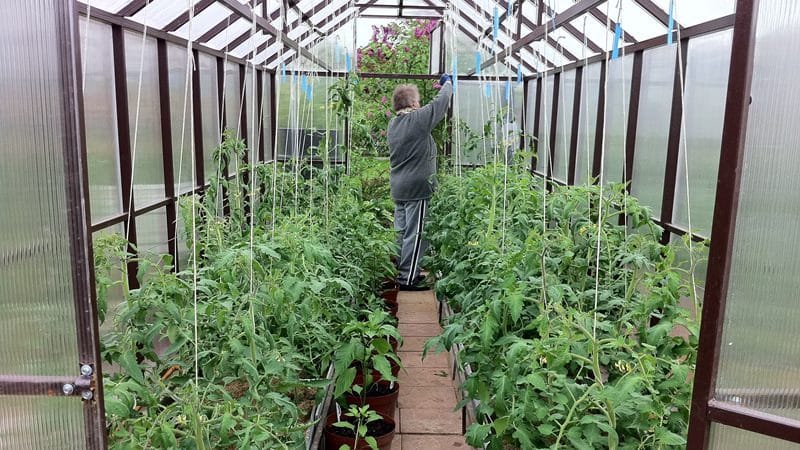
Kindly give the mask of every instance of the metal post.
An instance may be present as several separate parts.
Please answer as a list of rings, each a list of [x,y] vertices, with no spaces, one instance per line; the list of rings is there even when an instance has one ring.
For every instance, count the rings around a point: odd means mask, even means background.
[[[599,92],[597,106],[597,116],[595,132],[594,152],[592,170],[592,176],[598,179],[602,166],[603,142],[603,137],[605,130],[605,102],[606,102],[604,85],[605,85],[607,73],[607,65],[604,59],[600,63]]]
[[[700,342],[695,373],[687,445],[688,450],[704,450],[708,444],[711,421],[709,414],[709,403],[714,397],[719,362],[720,346],[728,288],[744,152],[753,72],[753,64],[759,0],[737,0],[735,20],[719,167],[706,285],[700,333]]]
[[[133,163],[132,158],[127,81],[127,72],[123,29],[119,26],[112,25],[112,36],[115,88],[117,129],[118,137],[123,212],[127,217],[124,223],[126,233],[129,243],[128,252],[136,255],[136,219],[133,214],[135,203],[132,194],[133,189],[132,170]],[[137,278],[138,264],[134,257],[127,262],[127,275],[129,287],[134,290],[140,286]]]
[[[687,63],[685,57],[688,51],[688,39],[684,39],[679,43],[684,58],[683,73],[677,61],[678,56],[676,52],[676,61],[671,114],[663,192],[662,199],[661,221],[666,224],[671,224],[673,220],[674,200],[677,171],[680,149],[683,114],[682,100],[683,94],[681,90],[681,77],[685,77]],[[660,240],[665,244],[669,242],[672,233],[665,229]]]
[[[86,145],[83,92],[80,86],[81,72],[78,14],[73,2],[54,1],[58,49],[65,124],[64,148],[63,152],[65,188],[68,216],[67,221],[70,239],[70,254],[72,262],[72,279],[77,335],[79,360],[76,365],[76,374],[84,367],[90,368],[89,374],[92,378],[93,396],[83,402],[85,440],[84,447],[90,450],[99,450],[107,448],[102,376],[102,363],[100,355],[98,313],[93,265],[92,235],[90,229],[91,216],[89,203],[88,158]]]
[[[178,271],[177,225],[175,191],[175,183],[173,161],[173,152],[171,123],[168,54],[166,41],[157,38],[157,55],[160,107],[160,115],[162,150],[162,157],[166,199],[169,201],[166,206],[167,230],[166,230],[168,250],[173,259],[174,270]]]

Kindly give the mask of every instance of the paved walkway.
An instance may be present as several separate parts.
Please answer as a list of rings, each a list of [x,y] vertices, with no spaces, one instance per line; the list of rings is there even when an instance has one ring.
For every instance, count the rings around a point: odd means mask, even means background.
[[[452,364],[447,353],[431,354],[423,361],[421,357],[424,344],[431,337],[440,334],[441,330],[438,321],[438,306],[432,290],[421,292],[400,292],[398,296],[399,310],[399,330],[404,339],[404,344],[398,351],[405,368],[399,375],[400,392],[396,417],[399,423],[400,435],[394,438],[392,450],[410,450],[469,449],[462,435],[462,419],[460,410],[453,410],[457,404],[456,387],[451,376]]]

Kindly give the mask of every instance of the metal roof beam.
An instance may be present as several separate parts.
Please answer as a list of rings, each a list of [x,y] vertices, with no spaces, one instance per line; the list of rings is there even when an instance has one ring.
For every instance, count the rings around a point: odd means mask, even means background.
[[[548,30],[557,28],[564,23],[568,22],[594,8],[604,0],[581,0],[554,17],[548,21],[549,23],[538,27],[528,34],[513,44],[511,47],[511,53],[529,44],[544,37]],[[504,60],[506,56],[504,52],[496,55],[482,64],[481,69],[487,68],[496,63]],[[475,73],[474,69],[469,75]]]
[[[475,28],[479,30],[481,29],[475,20],[464,12],[463,8],[459,8],[459,15],[463,21],[467,22]],[[540,57],[543,61],[546,67],[556,67],[556,64],[534,49],[531,49],[532,53]],[[484,11],[472,0],[465,0],[463,1],[478,12]],[[501,42],[497,42],[500,49],[499,53],[505,54],[505,47]],[[519,50],[519,48],[512,48],[511,53],[515,52]],[[476,72],[474,70],[467,75],[472,75]],[[475,42],[479,44],[479,41]],[[482,68],[486,68],[483,65]],[[535,68],[533,72],[536,72]]]
[[[237,18],[237,14],[232,14],[223,20],[218,23],[210,29],[205,33],[196,39],[196,42],[204,43],[207,42],[215,36],[219,34],[232,24]]]
[[[608,31],[614,35],[617,24],[614,20],[608,17],[602,12],[597,9],[592,9],[587,11],[602,24],[608,23]],[[638,42],[638,40],[628,32],[625,33],[626,40],[634,44]]]
[[[274,36],[278,36],[279,32],[267,19],[257,15],[252,14],[251,9],[235,0],[219,0],[227,7],[244,19],[256,22],[256,26],[266,33]],[[298,45],[297,42],[284,35],[281,38],[283,44],[299,53],[323,69],[329,71],[331,70],[325,63],[317,58],[306,49]]]
[[[586,39],[586,44],[593,52],[600,53],[604,51],[603,49],[582,32],[570,23],[567,22],[562,25],[563,29],[581,42],[584,42],[584,36]],[[535,29],[537,25],[533,24],[527,17],[522,17],[525,22],[531,29]],[[545,7],[548,15],[555,16],[556,12],[546,4]]]
[[[124,17],[131,16],[137,13],[146,6],[147,6],[150,0],[133,0],[120,9],[116,14]]]
[[[660,22],[666,27],[670,26],[669,25],[669,14],[663,10],[658,6],[651,0],[635,0],[635,2],[651,15],[654,18]],[[679,29],[683,29],[683,28],[673,17],[674,26]]]
[[[166,25],[162,30],[168,32],[173,32],[185,25],[189,21],[190,15],[190,11],[188,10]],[[195,16],[216,2],[216,0],[202,0],[194,6],[194,14]]]

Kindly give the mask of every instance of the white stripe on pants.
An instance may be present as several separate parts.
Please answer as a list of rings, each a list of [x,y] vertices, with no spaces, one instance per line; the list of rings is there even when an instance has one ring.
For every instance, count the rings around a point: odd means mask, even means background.
[[[398,235],[398,245],[400,250],[398,282],[405,284],[412,284],[419,277],[419,262],[424,254],[427,247],[427,242],[423,240],[422,236],[424,229],[424,220],[426,213],[428,199],[411,201],[395,202],[395,229]]]

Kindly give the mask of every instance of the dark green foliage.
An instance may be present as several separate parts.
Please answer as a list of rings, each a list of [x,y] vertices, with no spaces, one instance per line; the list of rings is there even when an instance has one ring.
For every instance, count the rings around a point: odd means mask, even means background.
[[[466,173],[464,178],[446,177],[432,203],[426,232],[433,249],[426,267],[441,275],[436,292],[448,300],[456,312],[441,336],[428,342],[427,349],[449,349],[458,342],[464,345],[460,363],[470,365],[473,372],[464,385],[469,397],[481,401],[477,412],[483,422],[469,428],[467,439],[471,445],[500,449],[681,448],[685,443],[699,323],[679,302],[683,298],[695,299],[689,278],[690,269],[676,260],[676,248],[658,243],[662,231],[649,220],[650,212],[624,193],[621,185],[604,188],[602,217],[598,217],[601,187],[552,187],[552,192],[545,191],[542,181],[521,169],[493,165]],[[624,210],[628,215],[628,228],[618,225]],[[674,336],[679,328],[688,338]],[[600,243],[598,259],[598,222]]]
[[[139,258],[141,289],[123,289],[124,302],[108,319],[114,322],[103,340],[103,357],[119,369],[103,379],[111,448],[251,449],[304,448],[309,411],[328,382],[324,377],[338,347],[350,339],[349,327],[359,323],[360,312],[378,307],[373,294],[383,279],[394,275],[388,256],[394,249],[393,232],[381,224],[386,213],[358,177],[340,177],[336,170],[314,169],[314,177],[300,177],[293,167],[262,165],[251,167],[243,164],[244,144],[226,133],[226,140],[216,154],[220,167],[237,160],[231,180],[216,176],[203,196],[183,199],[181,205],[189,248],[196,240],[196,251],[185,270],[173,274],[167,257],[162,265],[148,262],[155,259]],[[99,297],[104,301],[120,270],[125,281],[126,241],[117,235],[95,242]],[[226,190],[229,213],[224,214],[218,194]],[[199,377],[195,379],[195,360]]]

